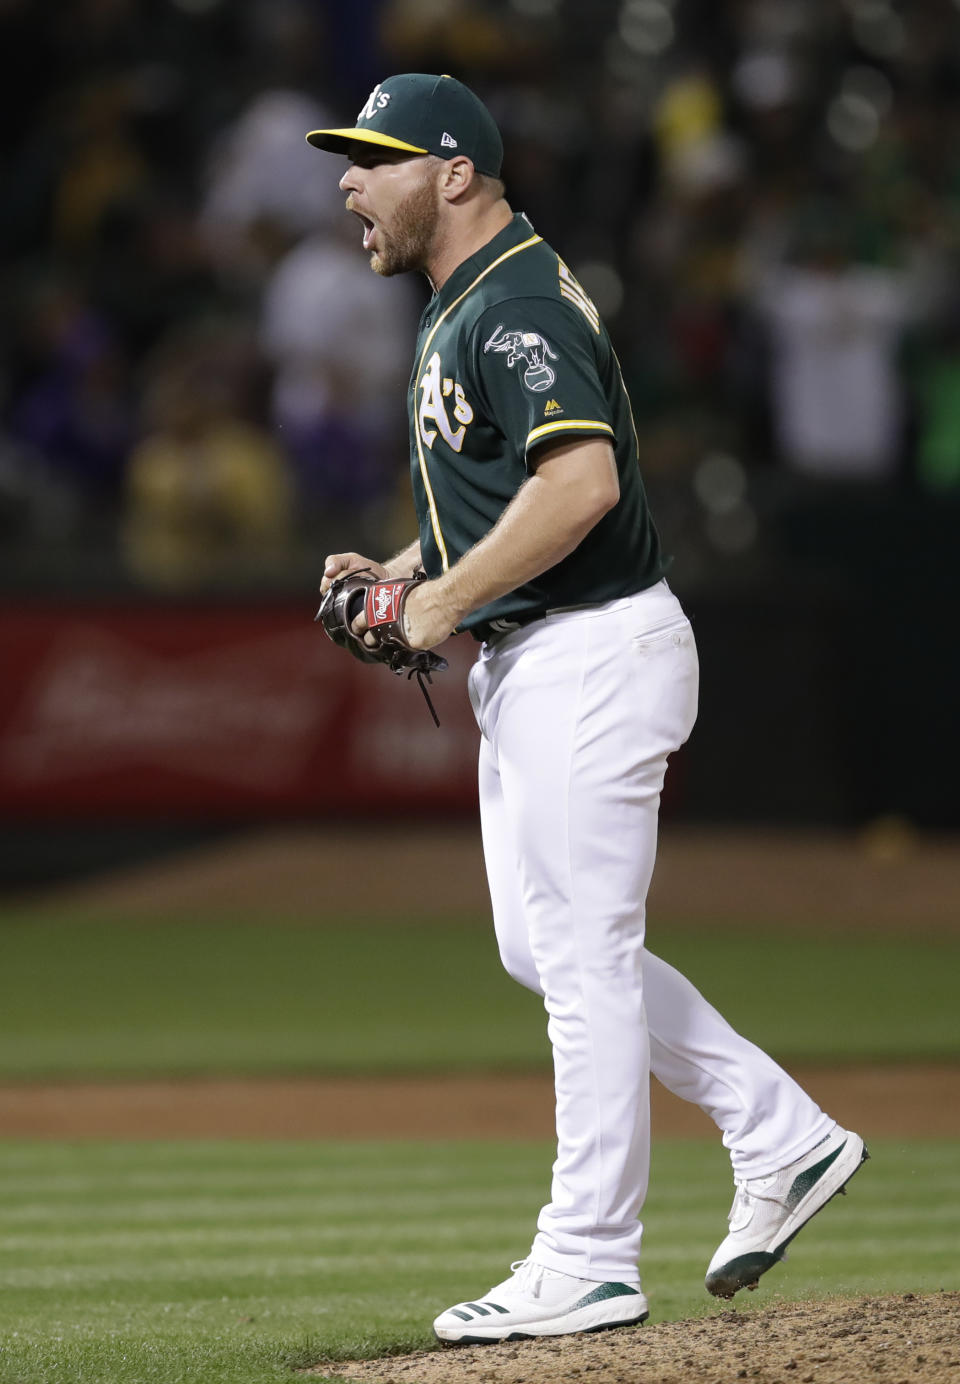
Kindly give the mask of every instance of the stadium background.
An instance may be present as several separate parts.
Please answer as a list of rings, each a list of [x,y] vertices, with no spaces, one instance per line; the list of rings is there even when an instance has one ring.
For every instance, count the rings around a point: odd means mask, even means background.
[[[136,838],[130,814],[154,824],[319,810],[320,765],[335,749],[294,693],[297,666],[330,672],[314,641],[268,643],[311,617],[321,554],[344,545],[384,552],[411,532],[401,407],[421,285],[372,278],[335,185],[337,165],[302,144],[303,129],[355,111],[378,76],[396,68],[452,69],[482,92],[505,130],[509,192],[592,291],[610,323],[643,434],[645,474],[678,589],[694,618],[705,670],[702,720],[675,782],[672,810],[688,819],[856,826],[890,816],[935,829],[959,826],[955,532],[960,492],[958,14],[951,0],[916,5],[638,0],[326,4],[297,0],[92,0],[45,9],[8,0],[3,9],[3,324],[0,340],[0,585],[8,662],[1,701],[0,810],[25,827],[32,818],[110,822],[109,854]],[[440,741],[417,735],[419,778],[438,757],[464,772],[469,719],[458,704]],[[254,773],[252,746],[271,724],[260,758],[311,766],[285,789]],[[367,678],[355,684],[378,725],[410,699]],[[3,870],[22,877],[36,868],[29,839],[13,834]],[[250,761],[247,785],[230,780],[235,745]],[[245,663],[276,672],[259,683],[239,671]],[[205,764],[200,783],[183,776],[189,762]],[[52,832],[36,869],[49,872]],[[376,780],[366,802],[386,801]]]
[[[72,1380],[31,1370],[62,1326],[63,1298],[28,1295],[55,1260],[77,1265],[75,1321],[92,1327],[110,1384],[152,1379],[124,1322],[155,1324],[123,1277],[144,1274],[132,1245],[173,1159],[185,1186],[239,1185],[240,1163],[309,1190],[297,1207],[250,1212],[323,1237],[315,1175],[372,1218],[382,1187],[436,1177],[447,1189],[440,1249],[457,1235],[454,1162],[494,1201],[516,1173],[535,1207],[548,1144],[478,1151],[475,1135],[549,1139],[549,1085],[540,1014],[499,975],[490,941],[472,782],[476,739],[462,683],[471,650],[453,639],[434,730],[415,688],[339,657],[312,626],[323,553],[346,545],[379,554],[410,537],[403,396],[422,285],[372,277],[328,160],[302,143],[305,129],[349,116],[390,70],[452,71],[483,94],[505,132],[508,196],[563,253],[607,317],[635,406],[650,497],[702,652],[702,718],[671,772],[651,919],[658,946],[886,1154],[861,1221],[823,1232],[848,1277],[795,1269],[788,1292],[956,1287],[955,1162],[960,1054],[953,983],[960,949],[957,521],[960,513],[960,6],[951,0],[738,0],[330,0],[4,0],[0,5],[0,303],[0,1131],[8,1213],[28,1216],[30,1186],[50,1217],[4,1243],[9,1324],[39,1323],[17,1379]],[[261,1348],[273,1362],[331,1283],[307,1261],[270,1267],[252,1230],[241,1269],[189,1267],[181,1287],[182,1320],[159,1319],[172,1378],[220,1379],[190,1354],[254,1281],[283,1296],[293,1326]],[[516,1211],[449,1277],[449,1255],[421,1272],[379,1341],[418,1341],[431,1302],[473,1291],[515,1249]],[[721,1222],[727,1175],[676,1108],[658,1105],[658,1123],[661,1189],[686,1170]],[[333,1141],[302,1146],[152,1145],[148,1141],[221,1135]],[[705,1311],[654,1257],[666,1315]],[[458,1153],[398,1152],[382,1136],[461,1136]],[[887,1217],[882,1167],[915,1179]],[[228,1357],[223,1379],[270,1379]],[[340,1354],[376,1350],[352,1325]],[[676,1257],[692,1231],[670,1222]],[[367,1264],[345,1299],[364,1301]],[[217,1212],[241,1236],[235,1204]]]

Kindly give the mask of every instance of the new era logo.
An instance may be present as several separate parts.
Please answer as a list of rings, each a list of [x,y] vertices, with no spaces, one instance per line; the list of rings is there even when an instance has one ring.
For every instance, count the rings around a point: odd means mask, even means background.
[[[444,132],[441,139],[441,147],[455,148],[459,147],[457,142],[449,133]]]

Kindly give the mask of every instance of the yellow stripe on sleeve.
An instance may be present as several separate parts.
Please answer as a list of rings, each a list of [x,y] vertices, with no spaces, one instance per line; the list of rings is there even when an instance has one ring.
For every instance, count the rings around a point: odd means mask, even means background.
[[[541,425],[531,431],[526,440],[526,449],[545,437],[556,433],[570,431],[586,431],[614,436],[614,429],[608,424],[598,420],[556,420],[558,421]]]

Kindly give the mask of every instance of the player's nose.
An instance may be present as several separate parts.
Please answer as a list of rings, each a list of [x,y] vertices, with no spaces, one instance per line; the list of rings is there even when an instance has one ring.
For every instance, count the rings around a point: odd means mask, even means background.
[[[345,192],[356,191],[360,191],[360,184],[357,176],[358,170],[356,164],[351,164],[341,179],[339,183],[340,190]]]

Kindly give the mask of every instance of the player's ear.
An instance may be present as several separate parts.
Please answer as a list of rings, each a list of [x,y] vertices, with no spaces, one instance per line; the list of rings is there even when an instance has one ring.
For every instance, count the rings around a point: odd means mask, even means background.
[[[457,201],[479,180],[471,160],[465,156],[458,156],[452,159],[444,161],[440,182],[440,193],[447,201]]]

